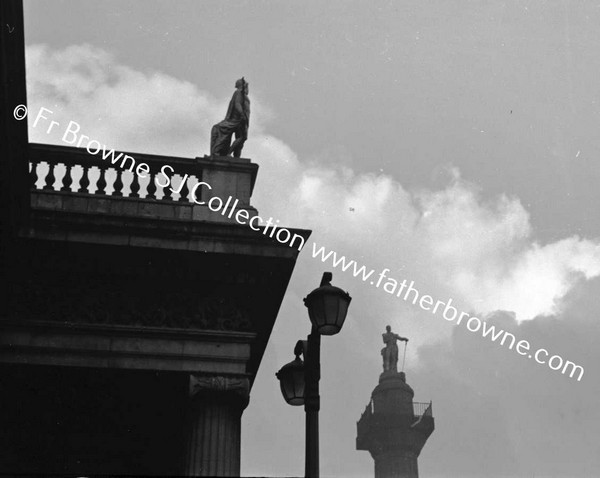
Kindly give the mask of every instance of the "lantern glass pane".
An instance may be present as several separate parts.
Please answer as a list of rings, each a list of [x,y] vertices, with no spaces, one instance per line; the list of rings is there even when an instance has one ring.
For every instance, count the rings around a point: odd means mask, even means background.
[[[291,373],[286,373],[285,379],[282,383],[284,390],[284,395],[286,400],[289,400],[294,397],[294,388],[293,377]]]
[[[348,310],[349,305],[349,301],[345,298],[342,298],[339,303],[338,320],[338,324],[340,328],[341,328],[345,320]]]
[[[337,325],[338,320],[339,306],[340,303],[343,299],[336,294],[332,295],[327,294],[324,298],[325,317],[327,325]]]
[[[324,302],[323,297],[318,297],[314,302],[315,321],[318,327],[322,326],[326,324],[326,318],[325,313]]]
[[[345,297],[331,295],[327,297],[326,306],[327,313],[329,314],[327,324],[318,329],[322,335],[336,335],[341,329],[345,320],[347,313],[349,302]]]

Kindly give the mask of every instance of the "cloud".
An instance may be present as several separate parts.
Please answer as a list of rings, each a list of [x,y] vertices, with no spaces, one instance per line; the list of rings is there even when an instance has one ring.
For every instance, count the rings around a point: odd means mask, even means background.
[[[462,299],[469,307],[481,313],[490,313],[496,310],[510,310],[515,312],[518,321],[530,320],[539,315],[549,316],[562,312],[563,300],[569,291],[581,280],[597,277],[600,272],[600,243],[573,236],[550,244],[542,245],[534,241],[528,214],[517,199],[501,196],[485,205],[475,187],[458,179],[444,191],[428,192],[418,196],[425,218],[415,231],[416,238],[423,238],[431,255],[430,271],[435,271],[436,278],[451,285],[452,292]]]
[[[315,230],[313,237],[318,243],[327,245],[342,254],[374,268],[387,267],[421,284],[420,292],[452,297],[466,308],[486,314],[499,310],[515,311],[518,321],[530,320],[539,315],[553,315],[562,311],[563,299],[580,280],[596,278],[600,272],[600,242],[572,236],[556,242],[542,245],[535,241],[528,213],[517,198],[501,195],[486,202],[477,188],[452,169],[446,188],[439,190],[408,191],[392,177],[381,174],[357,174],[342,166],[321,166],[317,163],[304,163],[286,146],[275,140],[266,145],[254,145],[264,174],[278,181],[271,181],[268,190],[257,190],[257,201],[273,215]]]
[[[81,124],[81,132],[111,147],[142,152],[152,152],[157,154],[197,156],[206,151],[210,126],[219,119],[223,112],[224,99],[218,100],[190,83],[179,80],[159,72],[141,72],[119,64],[112,55],[101,49],[86,45],[70,46],[62,50],[52,50],[44,45],[34,45],[26,48],[28,99],[30,110],[35,113],[42,106],[53,111],[52,118],[62,125],[46,134],[48,122],[40,123],[32,129],[34,118],[30,118],[30,136],[32,141],[66,145],[60,138],[70,120]]]

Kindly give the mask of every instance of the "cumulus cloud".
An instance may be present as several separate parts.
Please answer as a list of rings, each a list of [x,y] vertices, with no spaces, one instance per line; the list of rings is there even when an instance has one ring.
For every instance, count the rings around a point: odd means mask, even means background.
[[[439,190],[407,191],[400,182],[387,175],[356,174],[344,167],[326,167],[302,162],[284,144],[268,155],[275,147],[273,143],[264,150],[257,148],[263,169],[270,177],[281,178],[266,191],[257,191],[258,197],[275,215],[314,229],[314,238],[318,242],[336,245],[338,252],[374,267],[387,267],[422,284],[421,290],[452,297],[466,308],[485,314],[498,310],[514,310],[518,321],[530,320],[539,315],[551,315],[561,312],[564,297],[581,280],[597,277],[600,272],[600,242],[572,236],[553,243],[542,245],[535,241],[528,213],[517,198],[502,195],[486,202],[479,190],[452,170],[446,188]]]
[[[50,122],[41,122],[32,129],[34,117],[29,118],[31,140],[46,143],[63,144],[61,137],[69,121],[74,121],[81,125],[81,132],[111,147],[142,152],[151,152],[156,154],[196,156],[207,150],[208,134],[211,125],[222,118],[224,99],[217,99],[188,82],[182,81],[158,72],[141,72],[118,63],[114,57],[104,50],[87,45],[70,46],[62,50],[52,50],[44,45],[28,46],[26,55],[27,69],[28,100],[30,111],[35,114],[41,106],[53,111],[52,119],[58,121],[61,126],[46,132]]]

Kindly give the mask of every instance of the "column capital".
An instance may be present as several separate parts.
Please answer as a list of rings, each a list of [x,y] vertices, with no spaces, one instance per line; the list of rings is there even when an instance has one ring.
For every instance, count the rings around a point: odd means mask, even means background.
[[[234,394],[241,398],[247,404],[249,399],[250,383],[248,378],[244,376],[207,375],[202,374],[190,374],[189,391],[190,399],[199,394],[228,393]]]

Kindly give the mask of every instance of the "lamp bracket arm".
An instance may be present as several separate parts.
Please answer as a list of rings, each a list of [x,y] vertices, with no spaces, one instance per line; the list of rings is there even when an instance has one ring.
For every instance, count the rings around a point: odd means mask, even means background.
[[[308,349],[308,345],[307,340],[298,340],[295,346],[294,350],[294,354],[298,357],[302,354],[304,356],[304,360],[306,360],[306,354]]]

